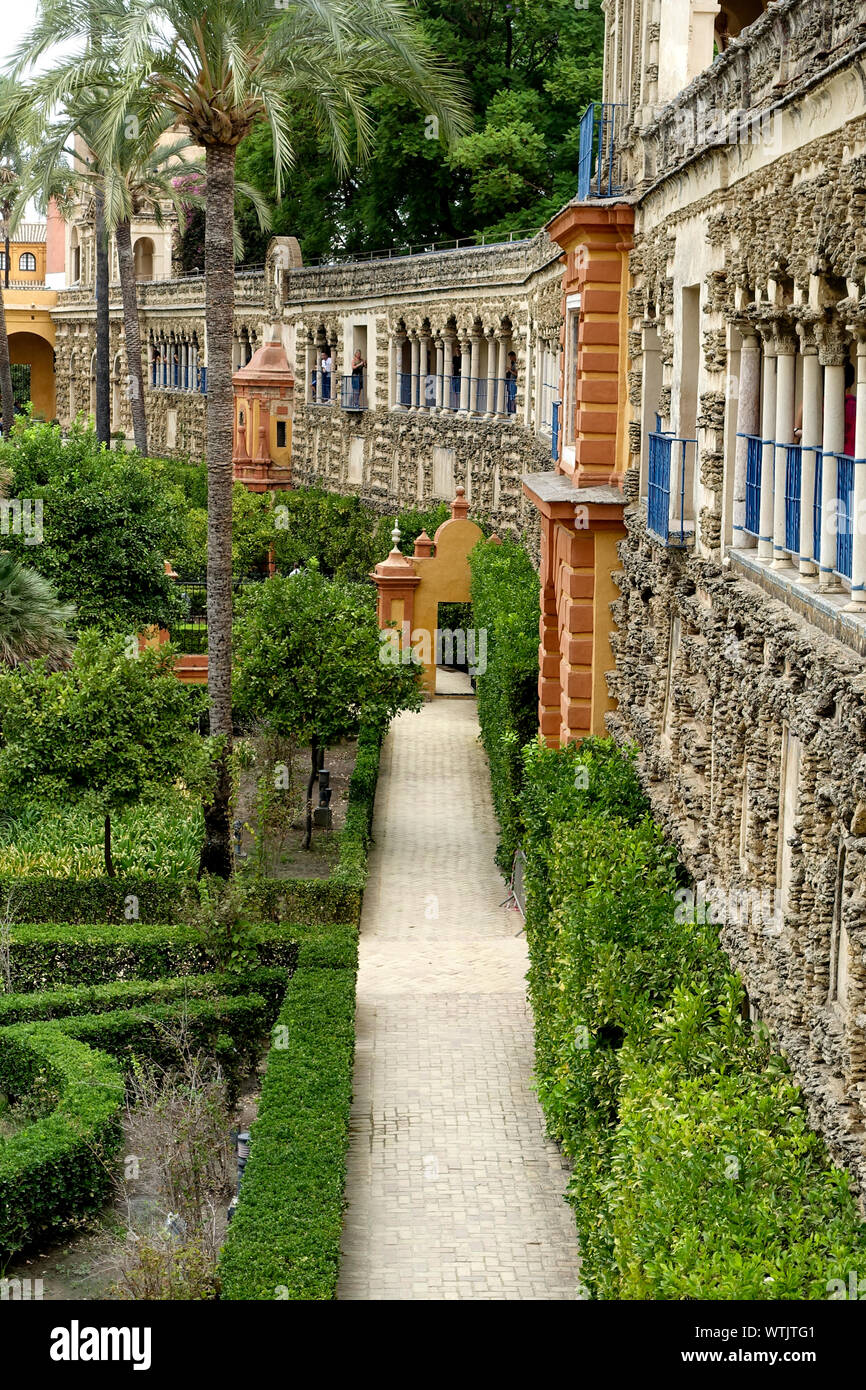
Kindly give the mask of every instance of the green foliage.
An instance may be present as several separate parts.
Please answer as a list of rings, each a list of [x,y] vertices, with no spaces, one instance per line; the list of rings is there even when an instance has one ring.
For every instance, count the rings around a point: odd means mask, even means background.
[[[0,1034],[0,1090],[13,1098],[48,1086],[56,1091],[56,1103],[49,1113],[6,1139],[0,1139],[0,1257],[13,1253],[39,1237],[57,1233],[77,1219],[97,1210],[105,1201],[112,1183],[111,1163],[120,1150],[122,1140],[121,1115],[124,1092],[123,1077],[115,1061],[62,1033],[51,1023],[28,1023],[4,1028]]]
[[[493,798],[501,833],[497,862],[508,873],[523,832],[521,804],[523,785],[522,749],[538,732],[537,706],[539,605],[539,581],[523,546],[508,539],[498,546],[480,542],[470,555],[473,621],[476,628],[487,631],[487,669],[477,677],[478,716],[490,767]]]
[[[274,232],[298,235],[305,259],[469,236],[482,230],[499,234],[539,227],[575,194],[578,153],[577,124],[586,102],[601,97],[604,22],[599,0],[589,0],[587,8],[577,8],[572,0],[460,0],[418,0],[416,11],[436,51],[457,66],[468,82],[475,128],[447,158],[417,111],[393,88],[384,84],[372,95],[372,156],[363,168],[353,164],[343,173],[334,172],[302,111],[292,108],[291,125],[300,157],[287,179],[284,199],[277,199],[270,131],[260,126],[239,146],[238,172],[275,202]],[[248,260],[263,263],[266,244],[248,213],[243,219]]]
[[[139,801],[155,799],[181,778],[193,786],[204,785],[207,771],[207,746],[195,730],[196,718],[205,705],[202,693],[185,688],[173,674],[174,652],[164,646],[131,655],[125,638],[91,631],[81,635],[69,670],[50,672],[40,663],[0,675],[0,782],[10,797],[23,791],[50,801],[74,796],[104,817]]]
[[[27,546],[25,534],[4,537],[4,547],[51,582],[60,601],[74,604],[79,625],[134,632],[151,623],[165,624],[179,612],[177,595],[164,563],[181,542],[184,531],[183,494],[161,466],[126,451],[109,452],[98,445],[94,431],[78,422],[63,436],[58,426],[30,421],[19,417],[10,438],[0,441],[0,468],[8,468],[13,475],[12,496],[43,501],[43,542]]]
[[[534,744],[525,750],[525,834],[529,983],[535,1018],[537,1087],[549,1128],[573,1163],[569,1196],[576,1213],[582,1256],[582,1279],[597,1297],[615,1299],[826,1298],[828,1279],[845,1276],[862,1259],[864,1234],[844,1175],[833,1172],[822,1140],[808,1129],[801,1096],[786,1076],[785,1064],[743,1017],[743,991],[718,943],[716,928],[684,920],[675,899],[679,870],[674,852],[651,820],[630,753],[596,739],[555,752]]]
[[[231,1223],[221,1258],[222,1298],[230,1300],[294,1299],[326,1300],[335,1298],[338,1273],[354,1047],[354,972],[299,969],[294,975],[276,1027],[284,1031],[285,1047],[272,1045],[237,1211]]]
[[[312,568],[294,575],[272,577],[241,595],[234,635],[235,668],[234,699],[237,716],[265,722],[276,734],[309,744],[314,736],[323,748],[357,732],[363,720],[383,725],[400,709],[421,707],[420,668],[383,663],[373,587],[338,579],[328,579]]]
[[[254,967],[243,973],[189,975],[153,980],[122,980],[104,984],[69,985],[43,991],[0,995],[0,1027],[22,1022],[45,1021],[85,1014],[96,1014],[149,1005],[243,993],[261,995],[276,1014],[286,988],[290,972],[284,967]]]
[[[51,991],[69,986],[98,986],[125,979],[156,980],[180,976],[198,976],[215,965],[200,931],[191,925],[109,924],[17,923],[10,928],[11,988],[16,994],[33,991]],[[258,966],[292,970],[305,951],[298,943],[310,936],[314,959],[321,951],[321,937],[334,930],[347,959],[351,959],[351,944],[346,941],[345,929],[271,924],[251,927],[248,936]]]
[[[12,555],[0,553],[0,666],[11,666],[43,657],[53,664],[59,664],[69,658],[71,647],[65,626],[74,617],[74,606],[60,603],[51,583],[36,571],[23,565]]]
[[[275,536],[272,495],[252,493],[242,483],[234,483],[233,491],[232,569],[237,576],[263,568],[267,564],[269,548],[274,545]],[[175,569],[180,576],[197,577],[206,573],[207,563],[207,501],[191,507],[186,515],[183,542],[173,551],[172,560]]]
[[[390,548],[390,541],[382,554],[377,554],[374,542],[376,515],[355,496],[343,496],[313,488],[292,490],[281,494],[276,503],[273,539],[277,564],[282,573],[290,573],[295,567],[304,567],[315,561],[324,576],[362,580]]]
[[[80,902],[75,883],[104,876],[102,817],[80,801],[48,801],[44,799],[17,797],[0,818],[0,894],[6,877],[31,881],[44,877],[69,882],[70,899]],[[112,818],[112,853],[119,875],[135,878],[147,897],[155,879],[172,880],[171,893],[177,893],[177,880],[193,880],[197,870],[203,830],[203,821],[200,796],[170,787],[161,794],[159,801],[127,806]],[[74,920],[79,910],[67,908],[59,911],[59,920]],[[167,904],[149,919],[164,920],[172,899],[167,895]],[[45,920],[54,913],[37,908],[34,919]],[[100,914],[86,909],[81,920],[96,920]],[[109,894],[116,903],[119,889],[112,883]]]

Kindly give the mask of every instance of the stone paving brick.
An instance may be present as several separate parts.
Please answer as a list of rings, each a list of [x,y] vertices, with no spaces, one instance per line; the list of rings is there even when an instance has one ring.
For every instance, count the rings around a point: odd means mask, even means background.
[[[579,1298],[579,1258],[573,1218],[562,1198],[568,1175],[557,1149],[544,1135],[542,1115],[531,1088],[532,1022],[525,991],[527,955],[520,914],[502,905],[508,892],[494,864],[497,833],[474,701],[436,698],[419,713],[402,715],[394,722],[383,750],[369,879],[362,915],[356,1034],[357,1044],[339,1299],[442,1299],[567,1300]]]

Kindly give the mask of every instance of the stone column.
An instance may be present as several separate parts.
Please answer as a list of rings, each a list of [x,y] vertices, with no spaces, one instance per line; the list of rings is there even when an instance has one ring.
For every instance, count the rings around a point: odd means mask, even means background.
[[[854,453],[854,479],[852,503],[852,564],[851,601],[847,606],[847,611],[866,612],[866,323],[857,327],[857,375],[856,398],[857,408]]]
[[[844,378],[847,348],[844,338],[837,325],[819,325],[820,343],[819,359],[824,368],[823,448],[819,580],[820,591],[838,591],[839,583],[834,573],[837,559],[837,460],[835,455],[844,450],[845,383]]]
[[[803,392],[801,445],[802,457],[801,480],[800,577],[808,582],[817,576],[817,566],[815,562],[816,540],[814,533],[814,494],[816,474],[816,451],[821,448],[822,432],[822,375],[813,326],[802,321],[798,326],[803,364],[802,388]]]
[[[506,359],[506,335],[498,331],[496,335],[497,347],[497,369],[495,415],[506,415],[505,367]]]
[[[486,335],[487,351],[487,366],[486,405],[485,418],[493,418],[496,411],[496,403],[495,399],[496,385],[496,340],[495,335],[492,331]]]
[[[445,344],[441,336],[436,338],[436,374],[435,407],[439,412],[444,408],[445,394],[445,383],[444,379],[445,367]]]
[[[759,336],[752,326],[741,326],[742,340],[738,394],[737,431],[733,496],[733,544],[735,548],[752,546],[756,543],[745,531],[748,442],[746,435],[757,436],[760,426],[760,373],[761,365]]]
[[[405,410],[402,397],[402,373],[403,346],[406,340],[405,335],[396,333],[391,341],[391,358],[393,378],[393,389],[392,410]]]
[[[470,408],[471,349],[471,340],[467,337],[460,339],[461,360],[460,402],[459,407],[460,413],[468,413]]]
[[[775,452],[773,444],[776,414],[776,370],[775,343],[770,333],[762,333],[764,346],[763,365],[763,392],[761,426],[761,435],[763,442],[761,472],[761,489],[758,555],[761,560],[771,561],[773,553],[774,494],[775,480],[774,474]]]
[[[410,387],[410,410],[417,410],[419,405],[420,383],[419,379],[420,365],[420,343],[418,333],[414,330],[411,335],[411,364]]]
[[[470,337],[470,413],[478,414],[478,387],[480,367],[480,335],[474,331]]]
[[[430,341],[426,334],[422,333],[419,337],[419,408],[428,410],[432,403],[428,394],[428,387],[427,378],[429,373]]]
[[[774,474],[773,549],[773,568],[789,567],[790,562],[786,549],[786,500],[787,446],[794,442],[795,390],[795,366],[796,340],[786,325],[777,333],[776,346],[777,375],[776,392],[776,415],[774,433],[776,444]]]
[[[315,369],[315,345],[311,339],[307,339],[304,345],[304,370],[305,374],[303,400],[307,405],[314,402],[313,383],[313,373]]]

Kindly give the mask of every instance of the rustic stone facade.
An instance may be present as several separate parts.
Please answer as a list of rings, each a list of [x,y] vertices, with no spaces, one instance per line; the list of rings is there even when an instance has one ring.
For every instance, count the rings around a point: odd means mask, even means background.
[[[858,453],[866,424],[862,342],[866,293],[866,36],[861,7],[850,1],[778,0],[702,71],[689,70],[677,91],[658,40],[641,26],[654,9],[618,0],[611,12],[635,43],[632,91],[608,87],[608,99],[629,102],[618,152],[635,217],[628,300],[628,466],[624,481],[626,539],[620,545],[619,599],[614,602],[608,726],[617,738],[637,744],[641,777],[658,816],[714,908],[724,946],[744,979],[753,1011],[766,1022],[807,1096],[811,1119],[866,1195],[866,712],[866,623],[857,597],[856,522],[854,572],[825,521],[853,438],[843,422],[846,371],[855,377]],[[669,462],[663,524],[652,514],[653,449]],[[843,507],[851,514],[863,483],[854,465],[853,492]],[[806,444],[823,463],[823,492]]]
[[[383,513],[449,499],[463,485],[473,513],[490,519],[501,532],[525,536],[532,552],[538,553],[536,514],[523,497],[519,481],[525,470],[550,467],[552,401],[558,396],[561,319],[560,249],[543,234],[529,240],[412,256],[303,268],[293,238],[274,238],[263,270],[236,274],[235,367],[241,370],[264,341],[280,339],[295,377],[291,467],[294,485],[314,485],[359,495]],[[201,458],[204,453],[206,354],[203,277],[194,275],[139,285],[150,447],[159,456]],[[95,314],[91,289],[83,286],[60,292],[56,312],[58,418],[66,425],[78,412],[92,410]],[[473,398],[437,405],[430,389],[425,400],[420,386],[436,377],[435,343],[438,338],[443,379],[446,340],[466,348],[465,366],[479,362]],[[112,429],[131,435],[119,288],[111,295]],[[308,366],[326,341],[334,357],[334,391],[327,404],[315,402]],[[348,380],[354,347],[362,341],[364,358],[363,407],[355,410],[339,384]],[[503,361],[510,350],[517,356],[517,379],[513,402],[506,404]],[[430,343],[426,372],[418,370],[419,342]]]

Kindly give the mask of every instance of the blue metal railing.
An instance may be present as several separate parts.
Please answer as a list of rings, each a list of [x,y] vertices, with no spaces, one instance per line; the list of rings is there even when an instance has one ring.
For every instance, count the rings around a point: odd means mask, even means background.
[[[821,553],[822,503],[823,471],[823,451],[815,449],[815,477],[813,499],[813,559],[815,563],[820,563]]]
[[[745,516],[744,531],[758,538],[760,526],[761,483],[762,469],[763,440],[759,436],[739,435],[747,440]]]
[[[621,162],[616,148],[625,120],[626,106],[622,104],[604,103],[590,103],[579,122],[578,201],[618,196],[622,191]]]
[[[800,446],[786,446],[785,496],[785,548],[794,556],[799,556],[800,552],[802,469],[802,452]]]
[[[333,372],[321,373],[315,370],[311,373],[311,403],[322,405],[331,405],[335,403],[335,394],[333,388]]]
[[[678,437],[670,433],[654,432],[649,435],[649,469],[647,507],[648,528],[667,545],[686,545],[685,503],[687,448],[693,445],[696,455],[697,439]],[[671,475],[675,447],[679,453],[678,489],[672,494]]]
[[[559,456],[559,442],[560,426],[561,404],[560,400],[552,402],[552,410],[551,429],[552,433],[551,442],[551,452],[553,460],[557,460]]]
[[[340,404],[342,409],[359,411],[367,409],[366,391],[362,374],[352,374],[340,377]]]
[[[852,576],[853,542],[853,515],[854,460],[851,456],[840,454],[835,456],[837,461],[837,485],[836,496],[837,502],[836,571],[850,580]]]

